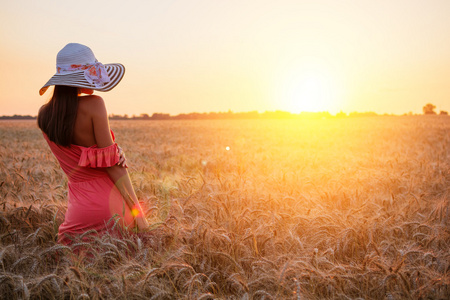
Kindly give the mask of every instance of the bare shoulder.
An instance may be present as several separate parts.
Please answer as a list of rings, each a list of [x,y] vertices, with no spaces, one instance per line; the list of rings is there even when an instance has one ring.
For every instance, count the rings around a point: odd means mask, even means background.
[[[79,97],[79,105],[88,106],[90,107],[103,106],[105,105],[104,102],[103,98],[97,95],[86,95],[88,96],[83,96]]]
[[[103,98],[97,95],[87,95],[89,96],[85,96],[79,97],[79,108],[80,110],[85,112],[89,112],[90,115],[94,115],[103,114],[106,110],[105,104]]]

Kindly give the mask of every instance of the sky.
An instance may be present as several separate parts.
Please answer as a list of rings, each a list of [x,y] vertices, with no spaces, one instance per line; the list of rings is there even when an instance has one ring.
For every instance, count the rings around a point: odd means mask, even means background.
[[[413,0],[368,1],[364,0],[266,1],[233,1],[170,1],[136,0],[120,1],[0,0],[0,115],[27,114],[36,115],[39,107],[48,101],[51,92],[39,97],[39,90],[55,72],[57,54],[67,43],[76,42],[89,46],[101,63],[122,63],[126,69],[125,77],[119,85],[107,93],[95,92],[105,100],[109,114],[167,113],[174,115],[182,113],[231,111],[235,112],[284,110],[296,113],[303,111],[362,112],[372,111],[381,114],[421,113],[424,104],[433,103],[440,110],[450,111],[450,0],[417,1]]]

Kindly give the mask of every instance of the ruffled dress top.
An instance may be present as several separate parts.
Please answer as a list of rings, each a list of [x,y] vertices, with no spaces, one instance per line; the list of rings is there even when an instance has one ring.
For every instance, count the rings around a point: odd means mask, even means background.
[[[89,230],[95,229],[99,234],[106,231],[111,230],[115,222],[109,222],[113,216],[117,215],[123,225],[127,226],[133,224],[133,218],[129,209],[124,203],[125,203],[120,192],[106,171],[106,168],[111,167],[117,164],[119,160],[118,147],[116,143],[108,147],[103,148],[99,148],[95,145],[90,147],[85,147],[73,144],[68,147],[59,146],[50,140],[44,132],[44,136],[52,152],[57,159],[62,169],[68,177],[68,205],[64,221],[59,228],[59,242],[66,244],[70,244],[74,235],[79,235]],[[112,131],[111,132],[114,142],[116,140]]]

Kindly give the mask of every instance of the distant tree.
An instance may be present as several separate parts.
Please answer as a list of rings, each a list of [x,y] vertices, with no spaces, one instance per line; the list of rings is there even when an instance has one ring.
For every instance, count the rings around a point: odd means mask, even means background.
[[[152,120],[168,120],[170,119],[170,115],[169,114],[161,113],[153,113],[151,117]]]
[[[433,110],[437,107],[436,106],[430,103],[426,104],[423,108],[423,111],[425,115],[435,114],[437,113]]]
[[[347,117],[347,114],[342,111],[340,111],[340,112],[336,114],[337,119],[338,118],[342,118]]]
[[[442,111],[441,109],[440,114],[441,115],[448,115],[448,112],[446,111]]]

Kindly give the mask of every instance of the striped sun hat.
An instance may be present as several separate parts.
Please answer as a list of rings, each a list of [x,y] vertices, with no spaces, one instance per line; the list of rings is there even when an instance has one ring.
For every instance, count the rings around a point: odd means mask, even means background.
[[[92,51],[89,47],[76,43],[69,43],[57,54],[56,73],[40,90],[38,94],[43,95],[50,85],[62,85],[89,89],[106,92],[111,90],[120,82],[124,75],[125,69],[122,64],[103,64],[97,61]]]

